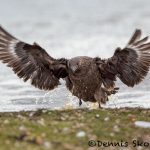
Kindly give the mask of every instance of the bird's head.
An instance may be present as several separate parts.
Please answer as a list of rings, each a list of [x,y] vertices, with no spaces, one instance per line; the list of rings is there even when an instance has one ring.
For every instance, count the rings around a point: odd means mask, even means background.
[[[89,67],[91,63],[91,58],[89,57],[82,56],[78,57],[75,57],[69,60],[68,63],[68,68],[71,74],[78,75],[82,75],[86,74],[89,69]]]

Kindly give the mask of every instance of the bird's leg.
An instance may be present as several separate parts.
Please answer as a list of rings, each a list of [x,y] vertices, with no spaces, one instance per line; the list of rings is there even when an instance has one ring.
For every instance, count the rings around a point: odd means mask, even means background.
[[[109,101],[109,99],[107,95],[106,101]]]
[[[101,88],[98,88],[95,92],[94,96],[99,105],[99,108],[101,108],[101,103],[106,104],[106,102],[108,98],[107,93],[102,89],[104,88],[99,87]]]
[[[79,106],[83,105],[82,104],[82,100],[80,98],[79,100]]]
[[[100,110],[102,108],[101,105],[101,104],[102,103],[98,102]]]

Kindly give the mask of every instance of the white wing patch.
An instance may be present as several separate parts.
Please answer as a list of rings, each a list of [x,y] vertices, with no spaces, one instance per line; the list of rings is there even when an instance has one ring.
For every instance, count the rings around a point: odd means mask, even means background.
[[[15,50],[17,43],[20,41],[18,40],[14,40],[14,39],[10,41],[8,45],[8,48],[11,53],[17,55],[15,54]]]

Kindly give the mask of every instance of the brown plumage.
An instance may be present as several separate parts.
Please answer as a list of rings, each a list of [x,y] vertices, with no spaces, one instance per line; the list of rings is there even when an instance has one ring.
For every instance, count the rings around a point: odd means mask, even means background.
[[[48,53],[40,46],[36,43],[31,45],[23,42],[14,37],[6,31],[0,26],[0,60],[8,66],[11,67],[16,74],[25,81],[30,79],[32,85],[40,89],[47,90],[52,90],[60,84],[58,79],[62,78],[66,81],[66,85],[73,95],[77,96],[79,99],[79,105],[83,104],[81,100],[93,102],[98,102],[100,107],[100,103],[104,103],[108,100],[108,96],[117,92],[119,88],[115,88],[115,83],[117,76],[125,85],[132,87],[137,84],[141,82],[147,74],[149,69],[150,63],[150,42],[147,43],[148,37],[141,39],[141,30],[137,29],[129,41],[125,48],[116,48],[114,55],[110,58],[105,60],[98,57],[94,58],[83,56],[75,57],[71,59],[67,59],[63,58],[59,59],[56,59],[48,55]]]

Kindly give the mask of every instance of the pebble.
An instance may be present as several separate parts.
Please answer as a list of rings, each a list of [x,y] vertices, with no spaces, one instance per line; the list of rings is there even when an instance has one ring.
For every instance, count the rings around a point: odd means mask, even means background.
[[[110,133],[110,136],[113,137],[114,137],[115,134],[114,133]]]
[[[79,131],[76,135],[76,137],[81,138],[81,137],[85,137],[86,135],[87,134],[83,131]]]
[[[120,120],[118,118],[115,122],[118,124],[120,124]]]
[[[9,124],[9,120],[4,120],[4,124]]]
[[[62,131],[64,132],[62,133],[69,133],[70,129],[69,131],[69,128],[65,127],[65,129],[64,127]]]
[[[26,131],[26,127],[22,125],[22,126],[19,127],[19,130],[22,131]]]
[[[36,112],[31,112],[30,114],[29,112],[29,117],[33,117],[35,113]]]
[[[43,111],[42,109],[42,113],[47,113],[48,112],[45,108]]]
[[[42,137],[38,136],[35,138],[35,143],[39,145],[40,145],[44,144],[44,141]]]
[[[117,126],[119,125],[115,125],[113,128],[114,132],[119,132],[120,130],[121,129]]]
[[[45,126],[45,122],[43,118],[42,118],[36,122],[43,126]]]
[[[105,117],[104,120],[105,121],[109,121],[111,119],[109,117]]]
[[[97,113],[95,117],[98,118],[101,116],[98,114]]]
[[[19,114],[20,115],[17,115],[18,118],[22,120],[23,120],[27,119],[23,116]]]
[[[66,119],[66,118],[62,116],[61,115],[60,120],[65,121]]]
[[[5,142],[6,144],[10,144],[11,143],[10,140],[6,140]]]
[[[42,133],[41,135],[44,139],[46,137],[46,133]]]
[[[46,141],[47,142],[43,142],[45,143],[43,144],[46,149],[50,149],[52,146],[50,142]]]
[[[53,114],[51,113],[53,112],[48,112],[49,115]]]

